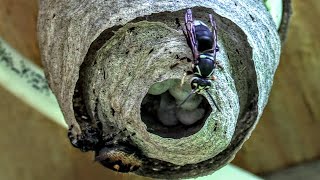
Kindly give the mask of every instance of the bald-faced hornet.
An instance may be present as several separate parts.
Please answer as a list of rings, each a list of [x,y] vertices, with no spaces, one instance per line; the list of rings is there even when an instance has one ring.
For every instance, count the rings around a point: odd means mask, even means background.
[[[217,43],[217,30],[215,21],[212,15],[209,13],[209,19],[212,27],[211,31],[206,24],[201,21],[193,19],[191,9],[188,9],[185,15],[185,25],[182,29],[185,36],[188,44],[192,51],[193,56],[192,67],[193,77],[191,81],[191,85],[192,91],[188,96],[180,105],[184,104],[194,93],[199,93],[203,91],[207,92],[212,101],[219,112],[220,109],[211,95],[208,90],[212,85],[211,81],[217,79],[213,74],[214,69],[218,67],[222,69],[223,68],[216,59],[216,54],[219,50]],[[185,81],[183,76],[182,83]]]

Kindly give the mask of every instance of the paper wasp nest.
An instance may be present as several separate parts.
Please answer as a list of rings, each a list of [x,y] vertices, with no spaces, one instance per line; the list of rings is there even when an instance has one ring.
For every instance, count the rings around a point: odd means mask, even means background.
[[[146,0],[134,1],[112,0],[98,0],[90,2],[54,0],[56,1],[40,1],[39,32],[42,57],[49,83],[59,102],[67,123],[72,129],[69,134],[73,143],[83,151],[92,150],[96,152],[96,159],[105,166],[121,172],[133,172],[140,175],[158,178],[175,178],[192,177],[209,174],[230,162],[254,128],[267,102],[275,71],[278,64],[280,52],[280,42],[275,25],[262,3],[252,0],[235,0],[217,1],[213,0],[195,1],[156,1]],[[210,93],[222,109],[219,113],[206,94],[199,95],[197,105],[189,111],[180,113],[179,122],[169,125],[158,120],[170,118],[171,107],[180,95],[180,82],[184,73],[192,64],[185,59],[191,59],[192,55],[181,30],[176,26],[176,17],[183,23],[184,14],[187,8],[192,8],[194,18],[207,22],[209,12],[215,17],[218,29],[218,44],[220,48],[216,58],[223,64],[224,70],[215,70],[218,80],[214,81]],[[189,92],[190,76],[183,86]]]

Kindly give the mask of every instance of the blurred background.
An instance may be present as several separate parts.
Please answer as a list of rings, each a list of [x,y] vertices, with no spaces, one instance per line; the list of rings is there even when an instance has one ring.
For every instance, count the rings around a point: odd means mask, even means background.
[[[232,163],[250,172],[269,179],[320,179],[320,120],[320,41],[320,0],[301,1],[292,0],[293,14],[291,20],[287,38],[282,51],[280,64],[275,76],[273,89],[268,104],[258,125],[251,137],[245,144]],[[72,147],[66,135],[66,129],[50,120],[35,109],[4,88],[5,84],[0,86],[0,179],[21,179],[25,180],[44,179],[75,179],[79,180],[90,179],[146,179],[132,175],[125,175],[112,172],[93,162],[93,153],[83,153]],[[36,26],[38,7],[37,0],[0,0],[0,37],[19,52],[42,68],[37,40]]]

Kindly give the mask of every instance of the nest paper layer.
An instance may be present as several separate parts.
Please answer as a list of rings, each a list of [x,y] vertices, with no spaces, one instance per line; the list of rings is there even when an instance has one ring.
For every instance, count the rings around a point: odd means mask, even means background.
[[[135,172],[142,175],[160,178],[177,178],[197,176],[213,172],[232,160],[235,154],[250,135],[256,124],[267,102],[275,71],[278,64],[280,53],[280,42],[275,25],[262,3],[252,0],[234,0],[218,1],[214,0],[194,1],[153,1],[149,0],[129,1],[111,0],[107,1],[99,0],[87,2],[55,0],[55,1],[40,1],[39,29],[41,53],[47,76],[50,85],[59,102],[67,123],[76,126],[73,133],[80,134],[87,127],[102,124],[102,132],[106,136],[115,129],[128,131],[137,135],[130,137],[130,146],[134,146],[139,149],[142,166]],[[207,22],[209,12],[213,15],[217,21],[220,50],[217,59],[225,66],[224,70],[214,72],[218,78],[210,91],[221,107],[222,112],[218,113],[206,95],[204,95],[212,109],[197,128],[187,128],[186,131],[174,136],[154,133],[141,119],[141,103],[154,83],[169,80],[181,79],[183,73],[191,64],[186,62],[175,65],[182,57],[192,57],[181,31],[176,25],[176,18],[183,22],[184,14],[187,8],[192,8],[195,18]]]

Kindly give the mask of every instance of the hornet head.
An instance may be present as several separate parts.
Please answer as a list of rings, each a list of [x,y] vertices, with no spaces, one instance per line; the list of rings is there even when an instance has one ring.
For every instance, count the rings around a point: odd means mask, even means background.
[[[191,81],[191,86],[192,90],[196,92],[200,92],[200,91],[208,89],[210,86],[211,88],[211,81],[207,79],[197,77],[193,77]]]

